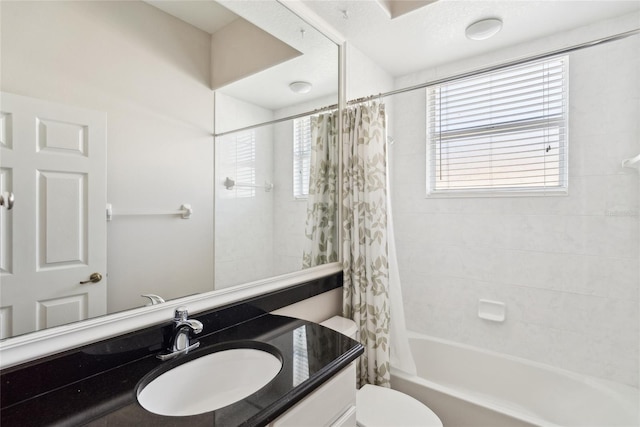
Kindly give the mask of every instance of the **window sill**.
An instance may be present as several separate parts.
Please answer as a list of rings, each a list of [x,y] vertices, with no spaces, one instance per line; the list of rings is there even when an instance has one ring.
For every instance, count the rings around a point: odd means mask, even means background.
[[[569,196],[568,188],[563,189],[529,190],[455,190],[431,192],[426,194],[426,199],[437,198],[488,198],[523,197],[548,197]]]

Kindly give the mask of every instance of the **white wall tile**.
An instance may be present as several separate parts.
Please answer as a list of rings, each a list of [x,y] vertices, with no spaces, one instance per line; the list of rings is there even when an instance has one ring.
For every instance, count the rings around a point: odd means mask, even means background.
[[[639,63],[640,40],[638,36],[570,54],[569,196],[552,197],[472,198],[425,198],[425,92],[415,91],[394,97],[394,131],[393,160],[391,167],[393,205],[398,256],[408,328],[430,334],[637,386],[640,339],[638,305],[640,274],[639,183],[637,170],[621,169],[621,160],[640,153],[640,72]],[[490,58],[474,58],[396,79],[397,88],[485,65],[491,58],[503,60],[547,49],[546,45],[567,45],[624,30],[637,15],[580,29],[493,54]],[[478,298],[496,299],[508,305],[505,323],[491,323],[477,317]]]

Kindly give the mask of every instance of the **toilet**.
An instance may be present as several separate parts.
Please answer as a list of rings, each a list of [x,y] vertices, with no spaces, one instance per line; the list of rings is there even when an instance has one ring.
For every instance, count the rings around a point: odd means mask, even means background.
[[[442,422],[434,412],[421,402],[403,393],[389,388],[372,385],[366,385],[356,392],[356,422],[359,427],[396,427],[400,426],[407,427],[411,426],[422,427],[443,427]],[[355,339],[357,331],[356,323],[351,320],[338,316],[334,316],[320,324]]]

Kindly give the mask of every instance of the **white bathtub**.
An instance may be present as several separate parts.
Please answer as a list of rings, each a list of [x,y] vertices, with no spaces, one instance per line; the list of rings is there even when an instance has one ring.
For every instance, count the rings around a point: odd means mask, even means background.
[[[393,388],[410,395],[428,405],[441,419],[445,427],[477,426],[498,427],[543,426],[572,426],[587,427],[640,426],[638,389],[573,373],[546,365],[410,332],[410,343],[417,366],[418,376],[409,375],[392,367],[391,384]]]

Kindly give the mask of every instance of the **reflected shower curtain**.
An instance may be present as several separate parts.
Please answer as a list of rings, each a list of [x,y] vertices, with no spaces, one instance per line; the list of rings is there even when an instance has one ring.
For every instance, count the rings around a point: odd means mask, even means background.
[[[359,361],[358,385],[373,384],[390,387],[390,355],[389,328],[390,316],[389,293],[389,272],[387,232],[387,187],[386,120],[384,105],[373,103],[347,109],[343,114],[342,160],[343,164],[342,215],[344,233],[343,246],[344,291],[343,304],[343,315],[354,320],[358,327],[360,341],[366,349]]]
[[[336,222],[337,204],[338,146],[338,113],[334,112],[311,117],[311,150],[309,188],[309,194],[307,204],[307,215],[305,229],[306,241],[303,253],[303,268],[315,266],[337,261],[337,235]]]

